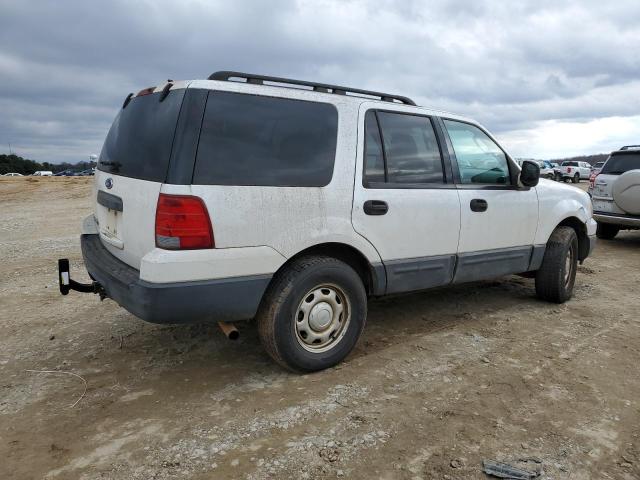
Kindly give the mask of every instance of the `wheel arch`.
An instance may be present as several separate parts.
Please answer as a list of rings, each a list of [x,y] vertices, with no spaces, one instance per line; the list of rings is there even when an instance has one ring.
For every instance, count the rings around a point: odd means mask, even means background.
[[[581,262],[589,255],[589,241],[586,224],[577,217],[571,216],[562,220],[555,228],[566,226],[572,228],[576,233],[578,240],[578,260]]]
[[[373,296],[384,294],[386,287],[386,274],[383,264],[372,264],[362,252],[353,246],[344,243],[336,242],[325,242],[308,247],[289,257],[285,263],[275,272],[274,277],[289,266],[292,262],[301,257],[315,255],[332,257],[344,262],[353,268],[358,274],[362,280],[368,295]]]

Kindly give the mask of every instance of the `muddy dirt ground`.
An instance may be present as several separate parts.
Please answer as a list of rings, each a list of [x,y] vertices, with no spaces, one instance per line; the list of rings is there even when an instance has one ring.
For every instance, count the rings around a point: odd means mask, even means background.
[[[80,178],[0,179],[0,479],[209,479],[246,478],[465,479],[486,478],[480,469],[483,458],[504,461],[530,470],[543,469],[545,479],[640,479],[640,294],[640,232],[622,232],[614,241],[600,241],[594,254],[579,270],[574,300],[559,306],[535,300],[533,280],[515,277],[372,301],[366,330],[355,352],[339,367],[311,375],[294,375],[275,366],[261,349],[254,324],[241,325],[241,339],[230,343],[215,326],[161,326],[144,323],[109,301],[100,302],[96,296],[74,293],[62,298],[57,289],[56,258],[71,258],[73,276],[86,279],[79,250],[79,222],[90,210],[90,179]]]

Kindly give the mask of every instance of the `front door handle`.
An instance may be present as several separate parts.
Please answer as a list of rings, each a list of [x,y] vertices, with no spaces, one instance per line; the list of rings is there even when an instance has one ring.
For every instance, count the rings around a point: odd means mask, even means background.
[[[473,212],[483,212],[487,210],[488,206],[488,204],[486,200],[482,199],[472,199],[470,203],[470,207]]]
[[[370,215],[383,215],[387,213],[388,209],[388,205],[385,201],[377,200],[369,200],[364,203],[363,209],[365,214]]]

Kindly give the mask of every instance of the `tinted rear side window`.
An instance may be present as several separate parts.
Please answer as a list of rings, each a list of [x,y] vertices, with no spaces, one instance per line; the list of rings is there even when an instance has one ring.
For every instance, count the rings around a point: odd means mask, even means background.
[[[338,116],[337,110],[329,104],[224,92],[211,92],[207,102],[198,149],[193,184],[318,187],[327,185],[332,179],[336,149]]]
[[[399,184],[414,185],[444,183],[442,160],[435,133],[429,117],[398,113],[369,110],[365,117],[365,139],[364,186],[387,183],[386,188],[401,188]]]
[[[165,182],[176,125],[185,90],[171,91],[161,103],[159,100],[161,93],[152,94],[133,98],[125,108],[120,110],[109,131],[99,158],[98,169],[107,172],[119,175],[157,182]]]
[[[601,171],[602,174],[612,174],[612,175],[624,173],[629,170],[640,169],[640,153],[635,153],[631,154],[622,154],[612,155],[604,165]]]

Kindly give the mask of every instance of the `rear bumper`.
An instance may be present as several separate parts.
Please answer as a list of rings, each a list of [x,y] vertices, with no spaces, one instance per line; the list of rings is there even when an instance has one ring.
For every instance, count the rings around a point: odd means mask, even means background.
[[[622,226],[632,227],[636,227],[640,228],[640,217],[636,216],[632,216],[619,214],[604,213],[598,212],[594,212],[593,217],[597,222],[617,225]]]
[[[111,254],[102,244],[97,234],[82,234],[81,239],[81,248],[86,268],[91,277],[100,284],[107,296],[124,308],[141,319],[154,323],[186,323],[246,320],[254,317],[272,275],[259,275],[210,280],[169,283],[152,283],[140,279],[139,271],[122,262]]]

